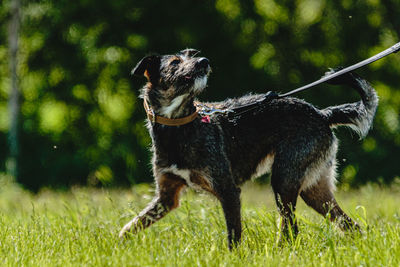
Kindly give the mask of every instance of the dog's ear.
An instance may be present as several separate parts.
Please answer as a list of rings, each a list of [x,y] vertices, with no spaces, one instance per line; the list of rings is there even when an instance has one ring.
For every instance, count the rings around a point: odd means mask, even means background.
[[[144,76],[151,82],[157,81],[160,73],[160,71],[161,57],[157,55],[150,55],[152,56],[147,56],[142,59],[134,68],[131,72],[132,75],[140,76]]]
[[[197,55],[199,52],[200,54],[200,51],[195,49],[189,48],[187,49],[185,49],[179,52],[179,54],[187,57],[193,57]]]

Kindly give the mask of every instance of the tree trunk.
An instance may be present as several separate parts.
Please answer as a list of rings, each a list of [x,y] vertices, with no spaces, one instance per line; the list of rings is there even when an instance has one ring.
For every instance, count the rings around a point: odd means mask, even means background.
[[[18,169],[19,147],[19,137],[18,139],[19,131],[19,122],[20,104],[19,102],[20,94],[18,86],[18,77],[17,73],[18,57],[17,59],[18,51],[18,40],[20,24],[20,12],[21,4],[20,0],[12,0],[11,5],[10,13],[11,15],[9,24],[8,35],[10,58],[9,63],[11,83],[11,90],[8,107],[9,111],[9,121],[10,121],[8,138],[10,153],[10,158],[7,165],[8,172],[15,178],[13,179],[18,179]]]

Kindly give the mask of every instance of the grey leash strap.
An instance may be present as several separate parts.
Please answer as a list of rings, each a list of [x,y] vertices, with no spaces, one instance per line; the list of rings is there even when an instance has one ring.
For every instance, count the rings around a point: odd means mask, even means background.
[[[286,93],[282,94],[278,94],[272,91],[265,93],[261,99],[255,102],[230,109],[225,110],[221,110],[210,107],[203,109],[204,115],[210,115],[216,113],[223,113],[227,115],[230,121],[234,122],[239,119],[243,116],[247,114],[253,114],[264,107],[270,101],[274,99],[281,98],[295,94],[337,77],[346,73],[362,67],[376,61],[393,53],[396,53],[400,51],[400,42],[387,49],[369,58],[358,63],[331,74],[327,75],[316,81]]]
[[[279,98],[289,96],[300,92],[332,79],[346,73],[362,67],[376,61],[393,53],[396,53],[400,51],[400,42],[398,43],[397,43],[391,47],[373,56],[360,62],[355,64],[336,72],[329,75],[325,76],[318,80],[306,85],[283,94],[278,95]]]

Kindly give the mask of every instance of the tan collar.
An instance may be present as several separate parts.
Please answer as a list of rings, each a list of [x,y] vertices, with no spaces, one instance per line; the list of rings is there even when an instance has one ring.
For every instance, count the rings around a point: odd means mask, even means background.
[[[157,123],[169,126],[179,126],[187,124],[191,122],[197,118],[199,116],[197,110],[193,113],[192,114],[185,117],[173,119],[168,118],[159,116],[155,114],[154,110],[149,106],[145,98],[144,100],[144,108],[146,112],[148,119],[153,123]]]

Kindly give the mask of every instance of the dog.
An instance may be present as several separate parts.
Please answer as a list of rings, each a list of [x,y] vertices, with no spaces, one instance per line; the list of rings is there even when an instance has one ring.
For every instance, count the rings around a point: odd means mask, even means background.
[[[354,73],[350,73],[337,77],[332,83],[349,85],[357,91],[362,99],[358,102],[319,109],[300,99],[292,97],[274,98],[264,102],[265,95],[251,94],[241,97],[213,103],[201,103],[196,101],[196,97],[207,87],[207,80],[211,71],[209,59],[197,56],[199,51],[192,49],[185,49],[174,55],[151,55],[143,58],[132,71],[132,75],[145,76],[147,81],[141,93],[148,118],[147,126],[152,140],[152,164],[156,187],[156,195],[149,205],[123,228],[120,233],[121,238],[150,226],[179,205],[180,192],[187,186],[200,190],[204,190],[215,196],[221,203],[227,227],[228,243],[230,249],[240,242],[242,230],[241,219],[240,185],[252,178],[271,172],[271,183],[281,220],[281,233],[287,236],[290,231],[295,237],[299,231],[294,215],[297,199],[299,194],[306,204],[324,216],[329,215],[330,220],[336,221],[342,229],[357,229],[358,225],[340,208],[334,197],[335,183],[336,156],[338,143],[332,129],[340,125],[349,126],[363,138],[370,129],[378,103],[377,94],[368,82]],[[245,107],[253,103],[264,103],[244,116],[238,116],[233,120],[225,111]],[[199,107],[220,111],[201,116],[198,111]]]

